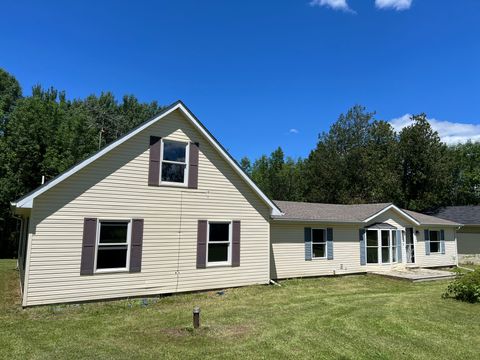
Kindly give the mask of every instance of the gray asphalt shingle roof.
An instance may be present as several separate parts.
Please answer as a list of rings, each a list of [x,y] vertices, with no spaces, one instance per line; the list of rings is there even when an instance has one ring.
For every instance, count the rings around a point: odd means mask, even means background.
[[[475,206],[472,205],[468,206],[450,206],[441,208],[433,214],[437,217],[461,223],[467,225],[480,225],[480,206]]]
[[[391,205],[391,203],[359,204],[348,205],[338,204],[312,203],[285,201],[280,201],[274,200],[275,204],[281,209],[284,214],[283,216],[274,216],[273,219],[308,221],[360,223]],[[436,217],[402,209],[406,213],[422,225],[445,225],[454,226],[459,224],[454,222]]]

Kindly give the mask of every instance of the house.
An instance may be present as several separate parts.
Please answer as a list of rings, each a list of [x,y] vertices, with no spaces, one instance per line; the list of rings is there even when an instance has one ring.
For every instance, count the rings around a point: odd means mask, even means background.
[[[457,223],[399,209],[391,204],[351,205],[301,204],[270,200],[252,181],[212,135],[182,102],[176,102],[124,136],[32,192],[12,203],[12,209],[22,220],[18,262],[21,276],[22,306],[28,306],[171,293],[268,283],[273,278],[365,272],[376,267],[388,267],[411,264],[418,266],[447,266],[456,264],[456,233]]]
[[[434,214],[434,215],[440,218],[446,219],[463,224],[462,228],[457,233],[457,238],[459,262],[466,263],[476,263],[480,264],[480,206],[449,206],[438,209]]]
[[[456,230],[459,224],[450,221],[411,211],[401,209],[390,203],[349,205],[304,203],[298,202],[275,201],[284,214],[272,216],[271,225],[271,278],[285,278],[309,276],[344,274],[381,270],[402,267],[436,267],[456,265],[457,256],[456,249]]]

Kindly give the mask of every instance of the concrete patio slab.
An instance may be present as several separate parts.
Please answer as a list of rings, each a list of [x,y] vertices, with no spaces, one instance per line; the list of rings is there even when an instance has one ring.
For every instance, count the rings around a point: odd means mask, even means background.
[[[453,279],[456,275],[450,271],[430,269],[421,268],[407,269],[399,269],[380,271],[372,271],[367,273],[369,273],[388,277],[407,280],[414,282],[430,281],[439,280]]]

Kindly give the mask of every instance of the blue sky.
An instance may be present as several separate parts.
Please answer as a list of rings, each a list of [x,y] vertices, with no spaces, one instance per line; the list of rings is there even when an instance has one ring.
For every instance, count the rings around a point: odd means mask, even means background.
[[[425,112],[446,141],[455,142],[470,137],[480,140],[480,0],[294,0],[230,1],[56,1],[30,2],[18,0],[3,2],[0,26],[0,66],[13,74],[21,83],[26,95],[36,83],[66,91],[69,98],[81,98],[93,93],[110,90],[117,96],[133,94],[143,101],[158,100],[160,104],[168,104],[181,98],[237,159],[245,155],[255,158],[281,145],[287,155],[304,157],[315,146],[318,135],[352,105],[360,104],[377,113],[377,118],[390,121],[399,128],[407,123],[407,114]]]

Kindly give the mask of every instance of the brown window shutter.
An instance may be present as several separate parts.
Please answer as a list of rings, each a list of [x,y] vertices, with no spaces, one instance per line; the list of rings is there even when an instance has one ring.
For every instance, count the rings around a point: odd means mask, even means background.
[[[197,261],[196,268],[206,268],[207,236],[207,228],[208,224],[207,220],[198,220],[197,239]]]
[[[81,262],[80,275],[92,275],[94,272],[95,250],[96,241],[97,219],[95,218],[84,218],[83,238],[82,249]]]
[[[130,257],[130,273],[137,272],[141,272],[142,253],[143,239],[144,219],[132,219],[132,227]]]
[[[195,189],[199,188],[198,187],[198,174],[199,152],[199,144],[197,143],[190,143],[189,152],[189,159],[188,184],[188,188]]]
[[[232,226],[232,267],[236,267],[240,266],[240,236],[241,230],[240,225],[240,221],[233,221]]]
[[[151,136],[150,137],[149,162],[148,183],[149,186],[159,186],[160,166],[160,155],[161,137]]]

